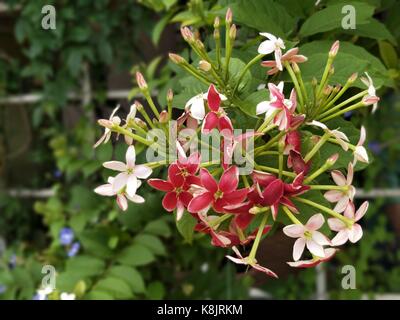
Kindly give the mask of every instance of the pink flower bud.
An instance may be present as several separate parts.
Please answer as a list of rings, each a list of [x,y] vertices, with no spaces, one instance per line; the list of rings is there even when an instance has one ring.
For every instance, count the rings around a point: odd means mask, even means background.
[[[136,80],[138,85],[141,90],[147,89],[148,88],[147,83],[144,78],[142,74],[143,73],[137,72],[136,73]]]
[[[184,40],[190,43],[194,41],[194,36],[190,29],[188,27],[184,27],[182,28],[181,29],[181,33]]]
[[[206,72],[210,71],[211,67],[211,64],[208,62],[204,60],[200,60],[199,65],[199,69],[205,72]]]
[[[232,40],[236,39],[237,29],[235,24],[233,24],[230,29],[229,32],[229,36],[231,40]]]
[[[174,95],[172,89],[169,89],[167,92],[167,100],[168,102],[172,102],[174,97]]]
[[[376,103],[380,100],[380,98],[376,96],[370,96],[369,95],[365,96],[362,100],[362,101],[365,106],[372,105]]]
[[[339,40],[336,40],[333,44],[329,52],[329,56],[331,57],[335,57],[337,55],[340,45],[340,44]]]
[[[214,21],[214,28],[216,29],[220,27],[220,18],[217,16]]]
[[[167,123],[169,119],[169,115],[167,111],[165,110],[163,110],[160,114],[159,122],[163,124]]]
[[[184,58],[177,54],[173,53],[169,53],[169,57],[172,62],[176,64],[181,64],[185,63],[186,60]]]
[[[331,166],[338,160],[339,156],[339,155],[340,154],[336,153],[334,154],[327,159],[326,163]]]
[[[349,77],[348,82],[351,83],[355,82],[358,76],[358,73],[354,73]]]
[[[227,24],[231,24],[233,19],[233,14],[231,8],[227,8],[229,9],[227,10],[225,19]]]

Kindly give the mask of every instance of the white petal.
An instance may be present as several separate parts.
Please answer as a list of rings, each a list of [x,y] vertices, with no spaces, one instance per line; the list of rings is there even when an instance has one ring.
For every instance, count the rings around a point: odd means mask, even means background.
[[[265,101],[258,103],[256,107],[256,114],[258,115],[266,112],[271,109],[269,101]]]
[[[201,96],[194,99],[191,104],[190,108],[190,112],[192,117],[198,120],[203,120],[205,116],[205,109],[203,95],[201,95]]]
[[[337,170],[333,170],[331,173],[331,175],[335,183],[339,186],[345,186],[346,184],[346,178],[341,172]]]
[[[94,191],[96,193],[103,196],[111,196],[115,195],[115,191],[114,193],[112,184],[105,184],[96,188]]]
[[[300,238],[296,240],[293,247],[293,257],[294,261],[295,261],[299,260],[304,250],[306,242],[305,239],[301,238]]]
[[[347,196],[343,196],[338,202],[334,208],[333,210],[336,212],[341,213],[345,210],[348,205],[349,201],[349,197]]]
[[[135,203],[144,203],[145,201],[146,200],[142,197],[136,194],[135,194],[131,196],[130,197],[127,193],[126,197],[131,201]]]
[[[270,54],[270,53],[274,52],[275,48],[275,43],[273,41],[267,40],[261,43],[258,48],[258,53],[263,54]]]
[[[152,171],[153,170],[144,165],[136,165],[134,171],[134,175],[141,179],[146,179],[151,175]]]
[[[337,232],[346,229],[346,227],[345,223],[341,220],[337,218],[329,218],[328,220],[328,224],[331,230]]]
[[[128,195],[132,197],[134,194],[135,196],[136,191],[138,187],[137,186],[137,181],[138,181],[136,176],[132,174],[128,177],[127,181],[126,186],[127,184],[126,192]]]
[[[135,149],[134,146],[129,146],[126,153],[126,164],[128,168],[134,168],[136,159]]]
[[[356,223],[355,223],[352,228],[348,230],[348,234],[349,240],[350,242],[355,243],[361,239],[363,234],[363,231],[360,225]]]
[[[318,231],[314,231],[312,234],[312,239],[318,244],[322,246],[325,245],[330,245],[331,243],[330,241],[325,235]]]
[[[276,49],[275,52],[275,59],[277,68],[281,71],[283,70],[282,63],[281,64],[282,51],[280,49]]]
[[[300,237],[304,234],[305,230],[304,226],[297,224],[291,224],[293,225],[289,225],[283,228],[283,232],[289,237],[296,238]]]
[[[273,35],[273,34],[265,32],[260,32],[262,33],[258,33],[262,36],[263,36],[272,41],[276,41],[277,40],[276,36]]]
[[[339,231],[336,235],[331,241],[332,245],[334,246],[338,246],[342,245],[347,242],[348,238],[348,233],[346,229]]]
[[[355,221],[359,221],[365,214],[367,211],[369,206],[369,202],[367,201],[365,201],[359,208],[356,212],[355,215]]]
[[[314,255],[318,257],[325,257],[325,255],[323,247],[317,243],[313,240],[307,239],[306,244],[308,250]]]
[[[354,154],[356,159],[360,161],[365,163],[369,163],[369,158],[366,149],[362,146],[356,146]]]
[[[357,146],[360,146],[364,144],[366,137],[366,131],[364,126],[362,126],[360,130],[360,136],[359,140],[357,144]]]
[[[323,215],[320,213],[318,214],[316,214],[309,218],[309,219],[307,222],[305,227],[309,230],[317,230],[323,225],[325,220],[324,219]]]
[[[117,193],[123,188],[124,188],[127,183],[129,175],[128,176],[125,172],[121,172],[114,178],[113,183],[113,190],[116,194]]]
[[[117,171],[121,171],[122,172],[126,170],[126,164],[120,161],[108,161],[103,163],[103,166],[106,168]]]
[[[332,203],[335,203],[339,201],[343,196],[343,192],[342,192],[338,190],[328,190],[324,195],[325,199]]]

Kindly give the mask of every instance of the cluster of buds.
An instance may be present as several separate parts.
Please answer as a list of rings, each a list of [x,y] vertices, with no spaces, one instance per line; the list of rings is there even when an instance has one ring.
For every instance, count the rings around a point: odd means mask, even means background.
[[[110,118],[99,120],[99,124],[105,128],[104,134],[96,145],[109,141],[112,132],[124,136],[127,144],[126,162],[110,161],[104,163],[104,167],[120,172],[114,177],[109,177],[108,183],[95,189],[98,194],[116,197],[118,205],[125,211],[128,206],[128,200],[137,204],[143,203],[146,199],[136,193],[144,179],[153,188],[165,193],[161,204],[167,212],[176,212],[176,219],[180,220],[186,215],[197,221],[194,231],[209,235],[212,245],[225,248],[232,248],[236,256],[226,256],[233,262],[249,266],[270,276],[277,277],[276,273],[258,263],[256,257],[260,242],[275,223],[285,223],[283,234],[295,239],[293,250],[293,260],[287,263],[293,267],[312,267],[333,257],[339,246],[347,242],[357,242],[362,236],[362,229],[358,222],[367,211],[368,203],[363,203],[357,210],[354,203],[356,188],[352,185],[354,170],[357,162],[369,162],[367,151],[363,145],[366,137],[365,128],[361,129],[359,142],[353,146],[345,133],[336,128],[329,128],[326,122],[348,111],[367,105],[374,105],[378,100],[370,76],[362,80],[368,85],[368,89],[340,103],[336,102],[357,78],[354,74],[343,87],[329,85],[329,78],[334,71],[332,63],[339,50],[339,42],[334,43],[328,55],[328,61],[321,81],[314,83],[314,98],[308,98],[298,65],[308,59],[300,54],[297,47],[282,53],[286,46],[283,40],[268,33],[261,34],[269,39],[260,44],[259,53],[235,78],[237,82],[232,85],[231,72],[229,62],[236,35],[236,27],[232,22],[232,12],[228,10],[225,21],[226,34],[225,57],[221,59],[220,18],[215,19],[214,32],[216,54],[213,60],[208,54],[204,43],[187,27],[182,28],[182,36],[200,58],[198,69],[177,54],[170,54],[170,59],[208,87],[207,92],[200,92],[185,104],[183,114],[175,121],[171,120],[173,97],[172,90],[167,93],[168,108],[159,112],[153,101],[146,82],[141,74],[137,74],[137,82],[152,111],[154,120],[140,103],[135,102],[124,122],[113,112]],[[285,95],[283,83],[267,83],[270,99],[256,105],[256,115],[265,115],[253,132],[237,134],[234,120],[229,111],[240,98],[240,83],[248,69],[265,56],[274,53],[274,60],[262,62],[262,66],[271,68],[267,73],[272,74],[287,70],[292,79],[294,86],[289,95]],[[341,154],[337,153],[330,154],[318,167],[316,163],[319,151],[327,145],[338,145],[346,152],[353,153],[353,160],[348,164],[346,174],[338,169],[332,170]],[[218,145],[205,145],[206,152],[215,152],[219,157],[210,161],[200,152],[191,148],[191,144],[178,134],[190,129],[192,133],[188,138],[205,144],[204,139],[197,139],[200,134],[207,137],[219,134]],[[163,140],[163,159],[136,165],[135,145],[144,146],[148,151],[160,145]],[[314,132],[314,144],[306,150],[302,141],[303,131]],[[310,199],[310,192],[324,193],[327,202],[318,203]],[[151,177],[154,168],[166,166],[166,178]],[[251,170],[241,171],[241,165],[235,156],[238,152],[251,166]],[[166,139],[154,141],[151,134],[152,129],[166,133]],[[333,184],[320,185],[318,177],[330,174]],[[245,256],[240,252],[239,247],[245,249],[251,246],[249,254]],[[301,209],[305,205],[312,211],[312,215],[303,213]],[[329,231],[326,235],[321,231],[325,221]],[[136,110],[141,113],[143,120],[136,118]],[[351,106],[346,105],[358,99],[362,99]],[[171,128],[179,133],[175,136],[171,133]],[[276,163],[276,167],[265,164]]]

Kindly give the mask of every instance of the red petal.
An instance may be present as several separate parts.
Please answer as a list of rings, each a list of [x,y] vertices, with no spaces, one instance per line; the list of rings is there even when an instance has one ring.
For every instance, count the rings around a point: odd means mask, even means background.
[[[253,181],[259,183],[261,187],[266,187],[271,183],[277,179],[273,174],[263,172],[254,170],[252,174],[252,177]]]
[[[237,189],[239,180],[238,175],[239,177],[239,170],[236,166],[232,166],[222,174],[221,179],[220,177],[219,188],[220,190],[225,193],[229,193]]]
[[[164,208],[168,211],[172,211],[176,208],[177,202],[177,196],[176,192],[168,192],[164,197],[162,201],[162,204]]]
[[[184,189],[186,190],[193,184],[201,186],[202,185],[201,180],[200,178],[196,176],[191,175],[186,177],[185,182]]]
[[[190,202],[188,206],[188,211],[192,213],[198,213],[198,212],[207,208],[213,202],[214,198],[213,194],[210,192],[206,192],[193,198]]]
[[[291,146],[292,146],[293,149],[292,150],[299,152],[301,151],[301,140],[300,133],[297,131],[292,131],[286,134],[286,143]]]
[[[216,212],[221,213],[225,211],[224,208],[228,204],[226,200],[222,198],[218,198],[220,199],[215,200],[213,204],[213,208]]]
[[[243,188],[243,189],[236,190],[230,193],[225,194],[223,195],[223,199],[230,205],[232,205],[240,203],[245,199],[247,195],[249,190],[247,188]]]
[[[205,118],[203,121],[202,133],[207,133],[213,129],[217,127],[219,120],[217,115],[213,112],[209,112],[205,117]]]
[[[256,215],[254,215],[247,212],[246,213],[242,213],[238,215],[234,218],[234,220],[238,227],[243,230],[247,228],[250,223],[255,216]]]
[[[213,84],[211,84],[208,91],[208,96],[207,98],[209,107],[211,110],[216,112],[219,109],[221,101],[219,94],[216,90]]]
[[[171,164],[168,169],[168,177],[172,184],[175,188],[180,187],[183,185],[185,179],[184,178],[181,173],[181,169],[179,168],[177,164]]]
[[[276,203],[278,203],[280,199],[283,195],[284,188],[284,184],[280,179],[276,179],[271,183],[268,186],[263,192],[264,202],[264,204],[271,206]]]
[[[218,127],[223,136],[225,136],[229,137],[233,135],[233,126],[231,122],[230,118],[224,115],[219,118]]]
[[[178,196],[178,200],[183,203],[183,204],[186,208],[190,202],[191,201],[193,197],[191,193],[185,191],[181,192]]]
[[[158,190],[166,192],[172,191],[174,188],[171,182],[160,179],[150,179],[147,181],[149,185]]]
[[[213,194],[215,194],[216,193],[218,189],[218,185],[214,178],[213,177],[208,171],[207,169],[202,168],[200,171],[200,177],[202,186],[212,193]]]

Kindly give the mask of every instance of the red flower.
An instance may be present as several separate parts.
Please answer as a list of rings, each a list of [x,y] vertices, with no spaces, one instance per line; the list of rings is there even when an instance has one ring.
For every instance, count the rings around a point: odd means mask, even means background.
[[[220,106],[221,102],[221,98],[220,95],[215,88],[214,85],[211,85],[208,91],[208,104],[210,111],[205,117],[203,122],[202,129],[202,133],[207,133],[216,128],[221,132],[227,134],[228,136],[233,134],[233,127],[231,121],[224,111]]]
[[[154,188],[161,191],[167,192],[163,199],[162,204],[165,209],[170,212],[177,209],[177,219],[179,220],[182,216],[185,208],[193,198],[192,194],[188,191],[190,184],[195,183],[199,183],[198,178],[191,175],[186,176],[181,173],[188,171],[182,171],[178,164],[171,164],[168,170],[168,180],[156,179],[149,179],[148,184]]]
[[[217,183],[211,174],[204,168],[200,169],[200,177],[201,187],[200,191],[190,202],[188,206],[188,212],[195,213],[208,210],[211,205],[215,211],[220,213],[224,211],[224,206],[238,204],[244,200],[248,192],[247,188],[237,190],[239,179],[239,171],[236,166],[232,166],[223,173],[220,179],[219,183]]]

